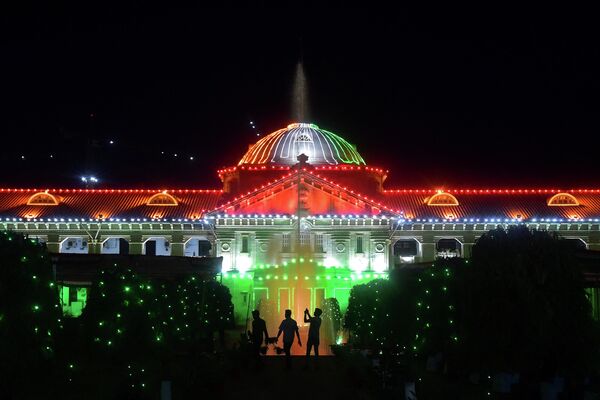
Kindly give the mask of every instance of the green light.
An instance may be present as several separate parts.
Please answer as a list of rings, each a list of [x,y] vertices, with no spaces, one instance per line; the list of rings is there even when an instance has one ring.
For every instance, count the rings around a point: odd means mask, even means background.
[[[131,288],[129,286],[125,286],[124,289],[125,292],[130,292]]]

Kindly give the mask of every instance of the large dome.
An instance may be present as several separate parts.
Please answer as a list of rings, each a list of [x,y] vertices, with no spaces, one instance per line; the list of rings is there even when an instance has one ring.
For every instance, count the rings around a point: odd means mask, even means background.
[[[291,165],[298,163],[297,156],[301,154],[308,156],[308,163],[315,165],[329,165],[348,164],[365,165],[365,162],[353,145],[334,133],[321,129],[316,124],[302,123],[293,123],[266,136],[250,147],[248,151],[237,165],[251,164],[249,165],[264,164]]]

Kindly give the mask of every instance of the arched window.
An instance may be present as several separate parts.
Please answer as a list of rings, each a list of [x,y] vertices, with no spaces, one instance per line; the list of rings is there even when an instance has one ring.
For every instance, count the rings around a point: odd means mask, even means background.
[[[27,205],[44,206],[55,206],[59,204],[58,200],[55,196],[47,192],[39,192],[31,196],[27,201]]]
[[[426,200],[428,206],[458,206],[459,203],[455,196],[451,195],[452,194],[442,192],[438,192],[438,193],[427,199]]]
[[[299,134],[296,139],[296,142],[312,142],[312,138],[307,134],[305,133],[301,133],[303,134]]]
[[[148,200],[147,205],[150,206],[177,206],[178,202],[173,196],[169,194],[165,191],[154,195]]]
[[[572,195],[568,193],[559,193],[552,196],[547,202],[547,206],[578,206],[579,204],[578,200]]]

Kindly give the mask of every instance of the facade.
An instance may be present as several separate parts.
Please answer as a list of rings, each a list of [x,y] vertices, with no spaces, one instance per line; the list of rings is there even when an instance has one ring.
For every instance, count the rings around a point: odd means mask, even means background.
[[[437,257],[469,256],[472,246],[479,236],[498,225],[525,224],[532,228],[553,231],[562,237],[590,250],[600,250],[600,189],[499,189],[485,188],[437,189],[388,189],[383,186],[389,171],[366,164],[354,146],[341,137],[311,124],[295,123],[266,136],[250,147],[238,165],[217,171],[224,187],[206,190],[190,189],[147,190],[143,189],[0,189],[0,228],[18,231],[45,242],[51,252],[85,254],[123,254],[194,257],[223,256],[223,280],[231,289],[238,321],[243,321],[254,307],[261,307],[267,313],[281,314],[289,307],[298,318],[304,309],[321,305],[326,298],[336,297],[344,311],[352,285],[387,275],[389,269],[408,263],[431,261]]]

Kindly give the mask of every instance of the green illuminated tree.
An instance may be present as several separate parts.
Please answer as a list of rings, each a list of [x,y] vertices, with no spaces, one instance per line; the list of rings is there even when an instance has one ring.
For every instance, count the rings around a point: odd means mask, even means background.
[[[470,366],[474,370],[511,370],[525,372],[556,371],[568,371],[573,372],[585,370],[598,354],[597,342],[594,338],[596,329],[591,317],[591,307],[584,291],[582,275],[575,257],[575,248],[543,231],[530,230],[526,227],[520,226],[507,229],[495,229],[482,236],[473,247],[472,263],[465,276],[464,323],[464,343]]]
[[[345,328],[351,332],[351,341],[354,345],[376,351],[384,349],[402,351],[412,347],[416,332],[414,296],[407,293],[414,288],[401,279],[396,282],[392,280],[377,279],[365,284],[354,286],[351,292],[347,311],[344,320]]]
[[[48,375],[47,371],[51,369],[55,359],[56,339],[62,327],[61,314],[57,287],[54,282],[51,262],[44,246],[20,234],[5,231],[0,234],[0,377],[2,394],[31,389],[30,381],[38,379],[41,386]],[[15,397],[25,396],[22,392]]]
[[[170,280],[142,278],[131,269],[118,267],[101,271],[100,277],[91,288],[87,305],[80,320],[82,334],[85,340],[78,352],[74,352],[69,364],[77,367],[72,379],[85,386],[85,381],[99,365],[108,366],[102,371],[109,371],[111,381],[123,388],[123,396],[139,396],[152,383],[155,387],[160,380],[173,374],[172,370],[182,363],[181,355],[187,355],[186,362],[197,361],[210,356],[213,351],[214,334],[232,326],[233,320],[233,306],[228,288],[210,278],[194,274],[183,278]]]
[[[342,326],[342,315],[338,300],[335,298],[324,299],[322,307],[323,311],[322,320],[322,326],[321,331],[326,343],[335,344]]]
[[[435,261],[431,266],[424,268],[404,268],[392,272],[387,280],[376,280],[363,285],[358,285],[353,288],[345,318],[345,327],[350,330],[352,343],[360,347],[378,351],[382,350],[397,354],[424,356],[454,351],[459,338],[457,333],[458,323],[456,312],[457,292],[456,276],[466,261],[459,259],[447,260],[441,259]]]

